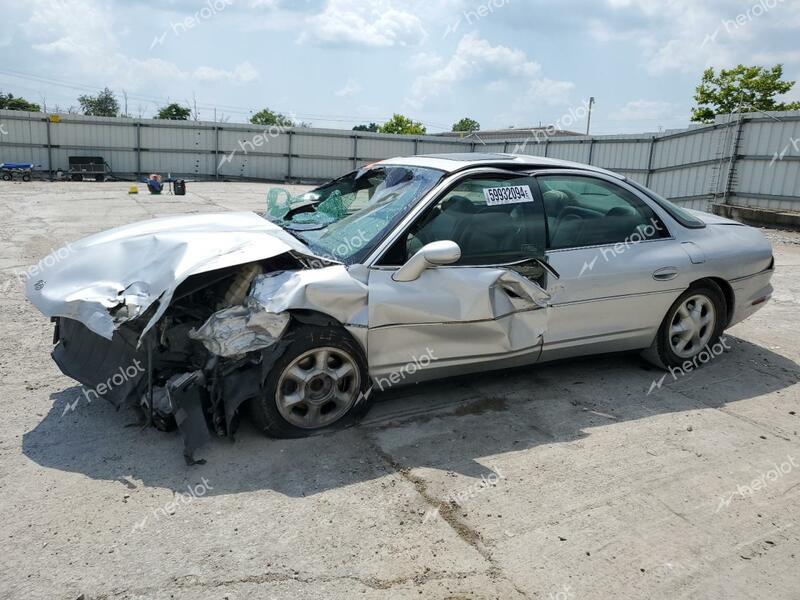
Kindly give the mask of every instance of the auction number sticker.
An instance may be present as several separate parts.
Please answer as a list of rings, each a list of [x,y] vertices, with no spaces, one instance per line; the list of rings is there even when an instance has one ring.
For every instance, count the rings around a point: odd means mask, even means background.
[[[483,191],[486,202],[488,206],[504,205],[508,204],[534,202],[534,199],[530,187],[525,184],[520,186],[510,186],[491,188],[484,188]]]

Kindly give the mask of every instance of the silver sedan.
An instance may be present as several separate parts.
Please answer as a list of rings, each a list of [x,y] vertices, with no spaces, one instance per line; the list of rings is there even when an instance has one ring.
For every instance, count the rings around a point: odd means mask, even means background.
[[[53,356],[63,372],[84,384],[84,393],[134,405],[145,420],[167,430],[179,426],[185,437],[187,460],[210,432],[229,436],[245,406],[265,434],[294,437],[351,422],[364,412],[374,391],[426,380],[594,353],[638,351],[666,370],[698,366],[718,353],[722,331],[754,313],[770,298],[773,260],[770,244],[758,230],[709,214],[680,208],[628,178],[595,167],[543,158],[502,154],[458,154],[398,158],[371,164],[295,198],[272,190],[265,215],[230,213],[156,219],[111,230],[76,242],[28,280],[28,299],[57,324]]]

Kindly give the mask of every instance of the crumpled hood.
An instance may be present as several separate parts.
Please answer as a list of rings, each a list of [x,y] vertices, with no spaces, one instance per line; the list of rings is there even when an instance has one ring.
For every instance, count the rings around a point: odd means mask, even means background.
[[[43,260],[26,285],[26,297],[45,315],[71,318],[80,321],[97,334],[109,339],[118,325],[140,315],[157,300],[161,300],[158,310],[145,327],[145,332],[161,317],[168,306],[175,290],[189,276],[218,269],[274,257],[287,252],[294,252],[317,259],[309,248],[274,224],[252,212],[202,214],[154,219],[123,226],[99,233],[70,244],[66,252],[53,254],[52,260]],[[108,312],[117,309],[114,317]]]

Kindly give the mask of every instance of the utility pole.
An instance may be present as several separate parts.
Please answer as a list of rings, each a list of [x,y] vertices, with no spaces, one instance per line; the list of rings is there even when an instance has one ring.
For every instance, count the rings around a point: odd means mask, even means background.
[[[590,97],[589,101],[588,112],[587,124],[586,133],[587,137],[590,133],[590,128],[593,104],[595,103],[595,97]]]

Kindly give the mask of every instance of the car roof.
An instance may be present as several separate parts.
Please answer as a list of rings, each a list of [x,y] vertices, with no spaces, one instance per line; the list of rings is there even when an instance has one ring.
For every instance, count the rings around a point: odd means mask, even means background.
[[[503,153],[452,153],[448,154],[433,154],[391,158],[375,163],[385,165],[399,165],[425,167],[441,170],[450,173],[475,168],[489,166],[515,169],[555,168],[576,169],[605,174],[621,179],[626,179],[621,175],[595,166],[569,161],[538,156]]]

